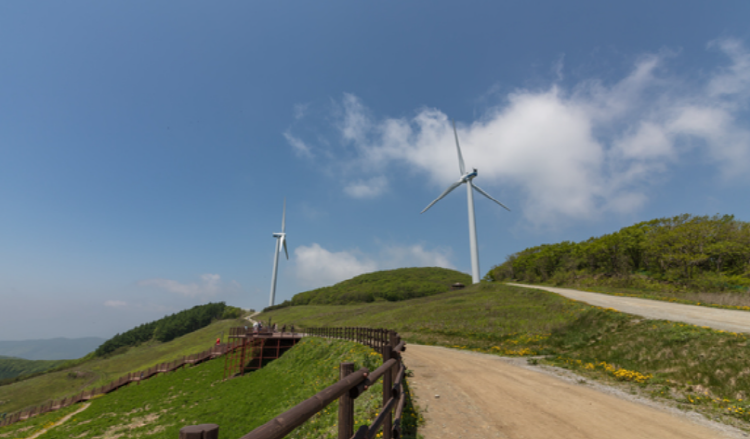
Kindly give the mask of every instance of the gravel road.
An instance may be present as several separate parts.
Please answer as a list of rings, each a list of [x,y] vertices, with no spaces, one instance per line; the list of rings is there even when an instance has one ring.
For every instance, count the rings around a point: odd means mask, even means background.
[[[558,438],[562,439],[585,438],[632,439],[636,438],[689,439],[742,438],[744,433],[731,427],[711,422],[696,414],[689,414],[646,400],[641,400],[617,390],[595,383],[580,383],[576,375],[562,369],[538,366],[523,366],[524,359],[508,359],[497,356],[437,347],[409,344],[404,355],[405,363],[413,373],[409,383],[418,405],[423,409],[426,423],[419,431],[428,439],[483,438]]]
[[[537,286],[508,283],[513,286],[538,289],[547,291],[596,306],[615,309],[622,312],[641,316],[651,319],[658,319],[682,322],[700,326],[705,326],[726,331],[750,333],[750,312],[681,304],[662,301],[609,295],[581,291],[572,289],[541,286]]]

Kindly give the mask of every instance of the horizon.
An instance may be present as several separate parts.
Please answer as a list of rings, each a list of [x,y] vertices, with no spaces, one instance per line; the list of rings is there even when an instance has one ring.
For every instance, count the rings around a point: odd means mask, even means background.
[[[457,8],[452,3],[415,1],[407,4],[264,4],[140,3],[118,4],[43,2],[43,7],[20,2],[0,4],[0,51],[6,60],[0,72],[0,198],[4,203],[0,222],[0,336],[2,340],[97,337],[105,338],[198,304],[223,301],[232,306],[260,310],[268,303],[275,245],[273,234],[280,232],[284,198],[289,259],[280,256],[276,304],[307,290],[334,284],[363,273],[412,266],[436,266],[471,273],[466,193],[457,189],[420,216],[420,211],[460,177],[450,119],[455,119],[466,169],[477,168],[476,184],[512,210],[508,212],[480,195],[475,200],[481,277],[512,254],[531,246],[603,235],[638,222],[687,213],[694,215],[730,214],[750,222],[750,208],[742,201],[750,183],[750,34],[745,21],[750,4],[738,0],[716,4],[636,1],[618,5],[581,1],[564,5],[549,0],[531,4],[474,4]]]

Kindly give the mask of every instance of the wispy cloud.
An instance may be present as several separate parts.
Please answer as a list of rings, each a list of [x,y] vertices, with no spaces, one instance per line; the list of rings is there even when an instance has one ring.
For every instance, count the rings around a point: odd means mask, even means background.
[[[403,246],[395,245],[384,245],[377,254],[371,255],[356,250],[331,251],[314,242],[311,246],[301,246],[294,249],[295,259],[294,273],[300,284],[306,288],[315,288],[334,284],[361,274],[380,270],[404,267],[436,267],[454,268],[450,261],[451,251],[442,249],[428,250],[420,245]]]
[[[108,300],[104,302],[104,306],[108,307],[119,308],[126,307],[127,303],[123,301],[113,300]]]
[[[345,193],[354,198],[373,198],[379,196],[387,189],[388,183],[387,178],[381,175],[365,180],[359,180],[347,184],[344,188]]]
[[[173,293],[179,294],[188,297],[207,297],[214,296],[226,290],[239,288],[239,284],[234,280],[227,286],[221,280],[220,274],[202,274],[198,282],[185,284],[174,280],[157,278],[153,279],[141,280],[137,284],[142,287],[155,287]]]
[[[722,178],[732,179],[750,172],[750,129],[738,121],[741,113],[747,110],[750,97],[750,54],[740,40],[725,39],[709,43],[709,50],[718,50],[728,61],[697,82],[670,70],[669,62],[676,54],[666,52],[642,56],[620,80],[608,84],[594,77],[566,89],[556,80],[543,89],[518,89],[504,96],[502,103],[490,109],[477,120],[468,124],[459,124],[458,132],[467,166],[479,168],[479,185],[512,188],[520,193],[523,200],[522,211],[528,221],[537,224],[551,224],[561,218],[591,219],[607,212],[631,212],[640,208],[648,201],[648,186],[661,181],[690,154],[697,152],[706,166]],[[422,108],[411,118],[376,118],[360,99],[346,93],[340,102],[335,127],[348,154],[323,154],[341,167],[356,169],[359,180],[344,187],[349,196],[374,197],[384,192],[374,182],[385,181],[400,164],[425,174],[436,189],[442,189],[457,178],[454,139],[448,116],[437,108]],[[562,77],[562,63],[560,59],[556,77]]]
[[[283,133],[285,138],[293,148],[295,152],[298,156],[307,157],[312,157],[312,152],[310,147],[302,140],[294,136],[288,131]]]

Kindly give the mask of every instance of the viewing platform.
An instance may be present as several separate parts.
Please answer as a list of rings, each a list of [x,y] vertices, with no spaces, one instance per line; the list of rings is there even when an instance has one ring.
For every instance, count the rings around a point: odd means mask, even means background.
[[[241,327],[230,327],[228,348],[225,358],[225,365],[224,380],[242,375],[246,372],[259,369],[269,362],[277,359],[306,335],[295,331],[293,327],[282,327],[280,331],[274,331],[272,327],[264,327],[259,330],[255,330],[251,327]]]

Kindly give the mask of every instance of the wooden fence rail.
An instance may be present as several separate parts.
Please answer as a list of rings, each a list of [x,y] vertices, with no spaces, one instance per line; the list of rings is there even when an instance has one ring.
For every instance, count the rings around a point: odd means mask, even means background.
[[[339,381],[243,436],[239,439],[281,439],[322,410],[335,400],[339,399],[338,424],[338,439],[374,439],[382,428],[384,439],[401,439],[401,419],[406,400],[403,384],[405,370],[400,354],[405,350],[405,344],[395,332],[383,329],[351,327],[338,328],[324,327],[299,329],[301,333],[308,335],[349,340],[369,346],[383,354],[383,364],[373,371],[363,368],[357,371],[353,371],[353,363],[341,363]],[[354,433],[354,401],[364,392],[383,377],[383,405],[379,414],[371,424],[362,426]],[[179,439],[218,438],[219,426],[214,424],[205,424],[198,426],[188,426],[181,429]]]
[[[228,345],[223,343],[200,353],[187,356],[169,363],[162,363],[145,370],[127,374],[105,385],[89,390],[83,391],[76,395],[47,403],[7,415],[0,422],[0,427],[10,425],[16,422],[28,419],[34,416],[61,409],[80,402],[89,400],[98,395],[109,393],[133,382],[139,382],[160,373],[172,372],[188,364],[197,364],[224,354],[228,349]]]

